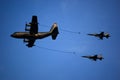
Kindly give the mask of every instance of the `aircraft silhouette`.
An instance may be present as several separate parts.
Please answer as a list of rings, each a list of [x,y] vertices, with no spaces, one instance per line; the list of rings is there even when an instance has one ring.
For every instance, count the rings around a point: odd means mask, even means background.
[[[89,34],[87,35],[98,37],[102,40],[103,40],[103,37],[109,38],[110,36],[110,34],[108,33],[101,32],[100,34],[94,33],[96,34]]]
[[[95,62],[98,58],[100,60],[105,59],[100,55],[94,55],[92,56],[82,56],[82,57],[94,60]]]
[[[53,24],[50,30],[51,31],[45,32],[38,32],[38,25],[37,16],[32,16],[32,21],[28,24],[26,24],[25,31],[27,32],[13,32],[15,33],[11,34],[11,38],[12,37],[20,39],[24,39],[22,40],[26,43],[29,43],[25,45],[29,47],[35,46],[34,45],[35,40],[40,39],[42,39],[51,35],[53,40],[55,40],[58,34],[59,34],[58,29],[58,27],[56,23]]]

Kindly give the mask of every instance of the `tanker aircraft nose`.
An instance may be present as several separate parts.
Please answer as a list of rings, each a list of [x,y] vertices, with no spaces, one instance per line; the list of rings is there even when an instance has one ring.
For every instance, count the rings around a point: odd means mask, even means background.
[[[16,34],[14,33],[10,35],[12,37],[16,37]]]

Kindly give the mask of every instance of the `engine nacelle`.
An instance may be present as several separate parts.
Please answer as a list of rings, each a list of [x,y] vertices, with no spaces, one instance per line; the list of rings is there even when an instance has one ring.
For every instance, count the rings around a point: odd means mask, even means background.
[[[27,42],[29,42],[29,39],[26,39],[26,38],[22,41],[26,43]]]
[[[31,23],[29,23],[27,24],[26,22],[25,26],[31,26]]]
[[[25,31],[30,31],[30,26],[26,26],[25,29]]]

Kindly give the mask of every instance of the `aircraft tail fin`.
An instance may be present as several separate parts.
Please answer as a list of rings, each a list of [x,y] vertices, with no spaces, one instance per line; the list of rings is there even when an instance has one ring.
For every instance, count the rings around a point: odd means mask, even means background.
[[[50,30],[51,35],[53,40],[55,40],[58,34],[59,34],[58,27],[56,23],[55,22],[52,26],[52,28]]]
[[[110,36],[109,33],[108,35],[106,35],[107,40]]]
[[[99,60],[105,59],[103,58],[99,58]]]

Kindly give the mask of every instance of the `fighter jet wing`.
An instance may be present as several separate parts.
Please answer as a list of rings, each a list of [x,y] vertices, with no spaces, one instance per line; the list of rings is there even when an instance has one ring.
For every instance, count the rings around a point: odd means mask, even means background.
[[[102,40],[103,40],[104,34],[104,32],[101,32],[98,37]]]
[[[34,46],[35,39],[33,40],[29,40],[28,44],[26,46],[30,47]]]
[[[32,16],[32,20],[30,30],[30,34],[37,34],[38,32],[38,25],[37,16]]]
[[[100,35],[104,35],[104,32],[101,32]]]
[[[103,36],[99,36],[100,39],[103,40]]]
[[[98,59],[94,58],[92,59],[95,61]]]
[[[94,55],[92,59],[95,61],[97,60],[97,56],[99,55]]]

